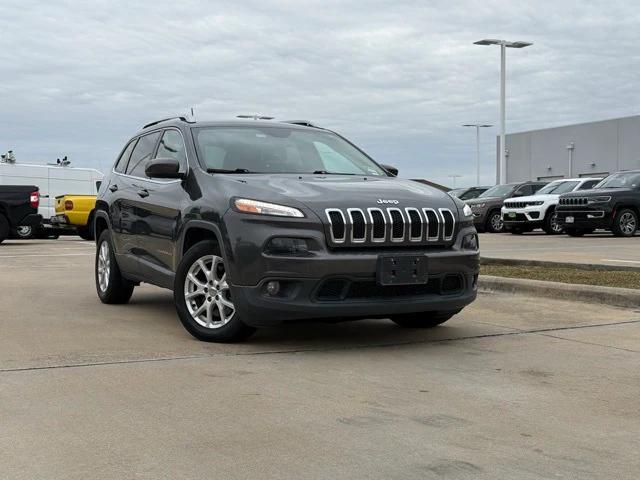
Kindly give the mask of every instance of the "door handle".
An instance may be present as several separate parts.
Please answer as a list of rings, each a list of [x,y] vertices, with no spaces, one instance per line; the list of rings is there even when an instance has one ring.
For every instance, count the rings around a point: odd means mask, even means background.
[[[112,192],[116,192],[118,190],[118,186],[114,184],[109,186],[109,190]]]
[[[144,189],[139,189],[137,192],[137,193],[140,197],[144,198],[149,196],[149,194],[148,190]]]

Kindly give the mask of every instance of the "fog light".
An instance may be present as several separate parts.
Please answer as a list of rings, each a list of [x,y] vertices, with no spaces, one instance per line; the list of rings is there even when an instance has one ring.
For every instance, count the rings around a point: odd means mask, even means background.
[[[473,234],[464,235],[461,246],[463,250],[477,250],[479,247],[478,237],[475,233]]]
[[[270,240],[266,248],[266,253],[273,255],[306,256],[310,253],[306,239],[296,238],[278,237]]]
[[[280,282],[276,281],[269,281],[266,285],[266,289],[267,293],[271,296],[277,296],[280,291]]]

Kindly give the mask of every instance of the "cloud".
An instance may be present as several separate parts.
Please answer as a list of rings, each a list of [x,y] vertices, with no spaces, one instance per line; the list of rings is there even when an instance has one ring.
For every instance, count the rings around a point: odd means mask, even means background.
[[[107,169],[128,137],[150,120],[185,112],[193,106],[199,119],[228,118],[240,113],[260,112],[282,118],[306,118],[342,132],[380,161],[398,166],[402,175],[450,183],[449,174],[461,174],[457,185],[475,183],[475,132],[460,125],[478,121],[498,124],[499,48],[474,46],[472,42],[485,37],[533,41],[534,47],[508,51],[508,132],[636,114],[640,98],[637,82],[640,60],[638,49],[640,14],[634,2],[535,2],[519,5],[495,1],[426,2],[422,1],[315,1],[169,2],[145,1],[50,2],[9,0],[0,5],[1,30],[0,150],[13,148],[21,161],[43,163],[68,154],[75,164]],[[482,183],[493,183],[495,173],[495,128],[482,130]]]

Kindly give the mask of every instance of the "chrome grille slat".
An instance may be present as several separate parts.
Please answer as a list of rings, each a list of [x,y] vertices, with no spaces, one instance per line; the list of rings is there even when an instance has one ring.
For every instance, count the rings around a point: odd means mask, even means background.
[[[438,208],[392,207],[382,208],[372,207],[370,208],[329,208],[325,210],[325,215],[328,222],[327,235],[329,242],[336,246],[362,245],[366,244],[409,245],[427,244],[438,245],[452,241],[456,233],[456,217],[454,211],[448,208]]]

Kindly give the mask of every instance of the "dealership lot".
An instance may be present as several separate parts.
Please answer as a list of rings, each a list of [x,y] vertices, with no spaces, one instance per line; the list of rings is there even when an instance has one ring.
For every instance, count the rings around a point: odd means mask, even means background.
[[[522,235],[502,234],[480,234],[481,256],[489,258],[496,258],[530,260],[608,265],[640,268],[640,235],[630,238],[622,238],[614,237],[609,233],[599,233],[576,238],[565,235],[549,236],[540,231]]]
[[[161,478],[583,478],[636,478],[639,468],[640,307],[638,311],[504,295],[481,294],[477,302],[444,326],[428,331],[403,330],[388,321],[365,321],[332,325],[305,324],[262,330],[247,343],[228,345],[199,343],[183,330],[173,309],[171,292],[147,286],[137,289],[130,305],[110,306],[99,303],[93,284],[93,244],[71,237],[53,241],[8,242],[0,247],[0,449],[0,478],[88,478]],[[539,236],[482,235],[483,255],[498,249],[503,237],[519,248],[545,252]],[[609,244],[609,249],[589,253],[617,259],[626,248],[618,239],[591,237],[570,240],[576,245],[588,242]],[[578,250],[560,236],[553,240],[568,253]],[[637,247],[638,238],[625,240]]]

